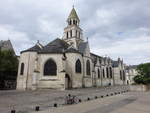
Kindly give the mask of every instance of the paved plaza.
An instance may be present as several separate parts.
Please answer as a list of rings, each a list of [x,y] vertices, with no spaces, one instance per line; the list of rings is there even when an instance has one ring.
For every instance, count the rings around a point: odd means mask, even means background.
[[[43,111],[37,112],[40,113],[150,113],[150,92],[128,92],[126,93],[125,93],[117,95],[106,97],[102,99],[103,98],[96,99],[89,101],[84,102],[82,103],[69,106],[64,106],[57,108],[53,108]],[[38,113],[36,112],[31,112],[34,113]]]
[[[10,110],[14,108],[18,111],[25,111],[29,113],[35,110],[35,106],[40,106],[41,111],[42,110],[45,110],[54,107],[52,107],[54,103],[58,103],[58,107],[63,106],[63,105],[65,102],[65,96],[69,94],[77,96],[78,99],[79,97],[83,101],[87,100],[88,96],[89,97],[92,99],[96,96],[100,97],[102,95],[107,96],[105,95],[110,94],[116,92],[128,90],[129,87],[127,86],[109,86],[111,87],[95,88],[87,88],[68,90],[63,91],[50,89],[45,89],[34,91],[18,91],[14,90],[10,91],[0,91],[0,113],[10,113]]]

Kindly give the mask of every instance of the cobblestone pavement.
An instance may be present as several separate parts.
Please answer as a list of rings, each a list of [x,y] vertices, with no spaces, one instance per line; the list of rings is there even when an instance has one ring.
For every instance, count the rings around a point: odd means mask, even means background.
[[[77,96],[77,98],[82,99],[82,101],[83,101],[87,100],[88,96],[91,100],[92,99],[96,97],[94,96],[101,97],[102,95],[105,96],[108,94],[110,95],[112,93],[129,90],[128,89],[130,88],[127,86],[109,86],[111,87],[93,88],[87,88],[68,90],[63,91],[50,89],[45,89],[34,91],[18,91],[14,90],[8,91],[0,91],[0,113],[10,113],[10,110],[14,108],[18,111],[25,111],[31,113],[29,112],[34,111],[35,107],[36,106],[40,106],[40,109],[43,110],[48,109],[48,108],[53,106],[54,102],[58,104],[58,106],[62,106],[65,102],[64,100],[65,96],[69,94]]]

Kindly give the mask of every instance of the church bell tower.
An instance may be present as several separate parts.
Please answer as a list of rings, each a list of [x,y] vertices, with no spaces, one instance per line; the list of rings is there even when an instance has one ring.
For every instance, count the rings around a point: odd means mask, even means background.
[[[62,39],[65,41],[70,45],[76,49],[78,49],[79,44],[82,42],[83,42],[83,35],[82,30],[79,26],[80,22],[80,20],[78,16],[74,7],[73,7],[70,14],[69,15],[68,19],[67,20],[67,27],[64,28],[64,35]]]

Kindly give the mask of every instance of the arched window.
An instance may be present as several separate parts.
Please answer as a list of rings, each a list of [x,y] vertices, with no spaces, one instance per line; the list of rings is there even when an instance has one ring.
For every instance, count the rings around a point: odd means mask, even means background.
[[[77,36],[78,32],[76,29],[76,31],[76,37],[79,37]]]
[[[122,71],[120,69],[120,80],[122,80]]]
[[[76,26],[77,24],[77,19],[76,21]]]
[[[106,75],[108,79],[109,77],[109,70],[107,66],[106,71]]]
[[[23,75],[24,73],[24,63],[21,63],[21,66],[20,75]]]
[[[125,82],[126,77],[125,79],[125,71],[123,69],[123,76],[122,78]]]
[[[45,63],[44,68],[44,76],[56,76],[57,74],[57,67],[55,62],[51,59],[50,59]]]
[[[102,60],[100,59],[99,61],[101,65],[102,61]]]
[[[79,33],[79,39],[80,37],[80,31]]]
[[[69,20],[69,25],[71,25],[71,20]]]
[[[103,78],[105,78],[105,70],[103,68]]]
[[[79,59],[76,61],[75,68],[76,73],[81,73],[82,71],[81,67],[81,63]]]
[[[68,31],[67,33],[67,39],[68,37]]]
[[[72,29],[70,32],[70,37],[72,37]]]
[[[100,70],[98,68],[98,78],[100,78]]]
[[[73,19],[73,24],[76,25],[76,21],[74,20]]]
[[[91,61],[87,60],[86,65],[86,75],[91,75],[90,68],[90,62]]]
[[[110,68],[110,78],[112,78],[112,68],[110,66],[109,70]]]

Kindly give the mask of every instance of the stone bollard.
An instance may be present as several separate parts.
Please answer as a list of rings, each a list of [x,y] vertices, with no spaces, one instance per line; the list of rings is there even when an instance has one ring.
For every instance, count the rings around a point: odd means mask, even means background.
[[[37,105],[35,108],[35,111],[39,111],[40,109],[39,105],[38,107]]]

